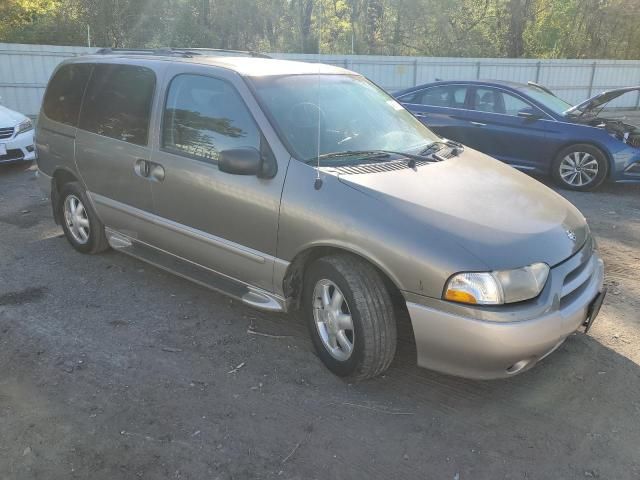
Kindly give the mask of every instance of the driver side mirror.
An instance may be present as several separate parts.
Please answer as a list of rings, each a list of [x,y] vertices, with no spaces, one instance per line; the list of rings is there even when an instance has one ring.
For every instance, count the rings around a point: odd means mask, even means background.
[[[218,167],[221,172],[238,175],[257,175],[261,173],[262,161],[262,157],[260,153],[257,149],[249,147],[242,148],[230,149],[219,152],[218,163]]]
[[[529,121],[533,121],[538,120],[542,118],[542,116],[536,109],[532,108],[525,108],[519,111],[518,110],[517,116]]]

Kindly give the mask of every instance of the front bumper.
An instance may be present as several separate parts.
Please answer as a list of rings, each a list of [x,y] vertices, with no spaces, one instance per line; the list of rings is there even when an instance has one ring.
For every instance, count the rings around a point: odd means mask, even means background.
[[[34,142],[34,131],[33,129],[26,132],[19,134],[7,139],[0,139],[0,144],[4,144],[7,152],[5,155],[0,155],[0,163],[7,163],[24,161],[29,162],[36,160],[36,152]]]
[[[618,152],[613,156],[614,162],[614,167],[610,176],[613,181],[620,183],[640,183],[640,149],[633,147],[628,147]]]
[[[543,303],[547,303],[533,318],[529,317],[531,310],[521,306],[503,306],[503,311],[494,310],[482,319],[461,315],[450,310],[450,302],[435,300],[429,305],[407,302],[415,336],[419,366],[458,376],[479,379],[490,379],[507,377],[525,371],[559,347],[566,338],[581,327],[586,319],[589,306],[603,288],[604,268],[602,261],[589,242],[589,256],[583,250],[552,270],[552,277],[541,296]]]

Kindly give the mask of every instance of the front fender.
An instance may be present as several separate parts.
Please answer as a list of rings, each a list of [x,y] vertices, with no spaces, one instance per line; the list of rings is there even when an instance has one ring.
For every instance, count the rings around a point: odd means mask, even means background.
[[[367,260],[386,274],[399,290],[437,298],[441,297],[444,284],[451,274],[464,270],[486,270],[486,265],[455,243],[443,241],[438,236],[438,229],[414,220],[409,216],[399,211],[391,204],[370,196],[340,181],[336,175],[322,172],[322,187],[317,190],[313,186],[317,175],[315,169],[294,160],[289,167],[281,201],[277,255],[284,263],[293,262],[297,255],[311,248],[330,247],[351,252]]]

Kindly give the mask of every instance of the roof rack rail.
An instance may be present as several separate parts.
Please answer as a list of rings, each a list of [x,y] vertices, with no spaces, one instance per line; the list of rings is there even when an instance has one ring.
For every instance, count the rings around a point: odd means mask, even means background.
[[[247,56],[259,58],[265,58],[269,59],[273,58],[268,55],[259,52],[228,49],[218,49],[197,47],[195,48],[187,48],[183,49],[179,48],[177,49],[171,48],[168,50],[198,54],[203,55],[211,54],[211,56],[222,55]]]
[[[223,49],[199,48],[180,48],[162,47],[164,48],[152,49],[114,48],[100,48],[95,53],[99,55],[118,54],[145,55],[170,56],[192,57],[195,56],[245,56],[259,58],[273,58],[269,56],[258,52]]]

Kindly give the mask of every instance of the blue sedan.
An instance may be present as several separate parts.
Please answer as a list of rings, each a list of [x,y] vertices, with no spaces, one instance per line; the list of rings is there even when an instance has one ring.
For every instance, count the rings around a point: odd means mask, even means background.
[[[609,180],[619,182],[640,182],[640,128],[625,123],[619,120],[604,118],[599,115],[606,104],[624,93],[640,90],[640,87],[630,87],[603,92],[578,105],[574,106],[557,97],[549,89],[531,82],[527,84],[499,81],[441,81],[397,92],[394,96],[420,120],[441,136],[464,144],[501,160],[521,170],[550,175],[562,187],[575,190],[590,190]]]

